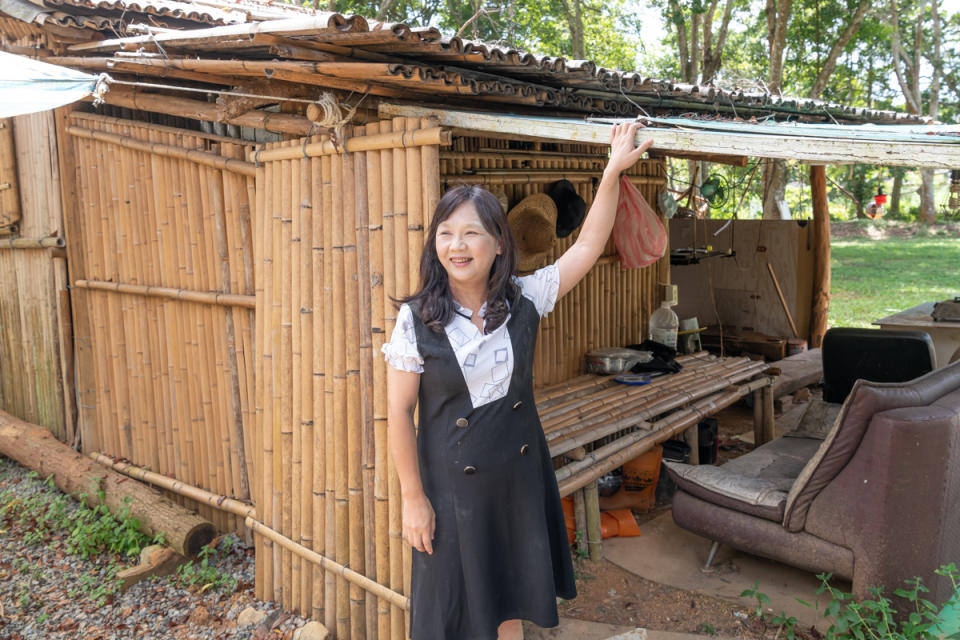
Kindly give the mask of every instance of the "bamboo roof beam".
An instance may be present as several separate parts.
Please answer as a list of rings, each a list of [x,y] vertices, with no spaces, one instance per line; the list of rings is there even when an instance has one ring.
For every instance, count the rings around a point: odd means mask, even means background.
[[[302,116],[254,110],[234,117],[225,117],[216,104],[190,99],[140,91],[134,88],[114,86],[104,96],[104,101],[108,104],[133,109],[147,111],[211,122],[221,122],[238,126],[264,129],[268,131],[299,136],[306,136],[321,133],[324,129]]]
[[[865,162],[891,166],[911,166],[948,169],[960,166],[960,144],[932,141],[924,143],[898,142],[894,144],[873,140],[800,137],[791,136],[787,129],[780,135],[654,128],[638,130],[638,140],[652,138],[655,150],[668,153],[672,151],[722,154],[813,161],[827,164],[851,162]],[[570,119],[551,119],[429,108],[417,106],[382,103],[379,108],[381,116],[435,117],[440,125],[478,131],[539,137],[545,139],[604,144],[609,140],[609,125],[575,121]]]

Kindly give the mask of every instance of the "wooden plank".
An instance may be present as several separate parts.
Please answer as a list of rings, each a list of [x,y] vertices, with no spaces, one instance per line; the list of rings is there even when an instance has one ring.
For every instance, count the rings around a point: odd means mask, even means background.
[[[810,348],[819,348],[827,328],[827,317],[829,306],[831,273],[830,268],[831,251],[830,240],[830,225],[827,194],[825,166],[813,166],[809,169],[813,211],[813,235],[814,257],[812,307],[808,340]]]
[[[960,145],[930,141],[926,143],[888,142],[847,139],[842,140],[784,135],[774,135],[648,128],[638,131],[637,140],[653,138],[653,150],[667,153],[684,152],[788,159],[829,164],[854,162],[877,164],[885,166],[911,166],[944,169],[960,167]],[[502,134],[533,136],[547,139],[602,144],[608,143],[610,125],[563,119],[520,117],[510,115],[440,109],[398,104],[380,103],[379,110],[381,117],[401,116],[436,117],[440,125]]]

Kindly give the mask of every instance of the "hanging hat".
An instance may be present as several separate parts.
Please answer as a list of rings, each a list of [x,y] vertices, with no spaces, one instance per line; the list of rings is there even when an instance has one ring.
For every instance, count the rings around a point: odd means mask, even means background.
[[[547,185],[545,192],[555,202],[557,209],[556,236],[560,238],[565,238],[581,225],[585,217],[587,208],[586,203],[578,194],[574,186],[570,181],[563,179]]]
[[[532,271],[542,266],[555,241],[555,234],[557,215],[557,206],[547,194],[540,193],[528,196],[511,209],[507,215],[507,219],[518,249],[518,271]]]

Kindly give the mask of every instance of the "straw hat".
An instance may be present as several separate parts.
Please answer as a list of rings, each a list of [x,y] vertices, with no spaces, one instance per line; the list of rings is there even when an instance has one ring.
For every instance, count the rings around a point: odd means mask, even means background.
[[[557,206],[547,194],[539,193],[526,197],[509,211],[507,219],[518,249],[518,271],[532,271],[542,266],[548,253],[554,245],[556,234]]]

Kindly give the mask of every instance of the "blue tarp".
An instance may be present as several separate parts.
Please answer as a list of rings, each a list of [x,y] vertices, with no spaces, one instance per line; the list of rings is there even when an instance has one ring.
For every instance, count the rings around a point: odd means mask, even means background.
[[[67,68],[12,54],[0,52],[0,117],[8,117],[52,109],[80,100],[94,92],[99,77]]]

